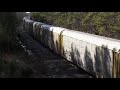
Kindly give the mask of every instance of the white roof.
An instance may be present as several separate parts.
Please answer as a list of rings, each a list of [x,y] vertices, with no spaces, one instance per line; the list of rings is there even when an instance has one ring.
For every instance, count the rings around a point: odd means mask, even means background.
[[[29,14],[31,12],[25,12]]]
[[[60,34],[60,32],[64,30],[65,28],[58,27],[51,25],[50,25],[45,24],[40,27],[43,28],[44,28],[57,33]]]
[[[53,32],[55,32],[59,34],[62,32],[60,31],[62,31],[66,28],[56,27],[51,27],[52,30],[53,28]]]
[[[53,30],[49,28],[54,27],[51,25],[43,24],[41,27],[41,28],[50,30],[51,31]]]
[[[90,34],[78,31],[75,31],[66,29],[63,33],[63,35],[67,36],[80,40],[91,43],[92,44],[94,44],[98,46],[106,46],[109,47],[107,48],[112,50],[115,49],[118,51],[120,48],[120,40],[109,38],[101,36]]]

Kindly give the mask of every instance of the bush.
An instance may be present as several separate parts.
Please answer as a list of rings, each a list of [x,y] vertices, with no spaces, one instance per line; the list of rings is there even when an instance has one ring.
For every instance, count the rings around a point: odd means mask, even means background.
[[[39,12],[35,13],[36,12],[32,13],[32,19],[35,20],[43,22],[48,24],[52,24],[58,26],[64,27],[69,29],[73,29],[79,31],[81,31],[94,34],[103,36],[108,37],[120,39],[120,12]]]

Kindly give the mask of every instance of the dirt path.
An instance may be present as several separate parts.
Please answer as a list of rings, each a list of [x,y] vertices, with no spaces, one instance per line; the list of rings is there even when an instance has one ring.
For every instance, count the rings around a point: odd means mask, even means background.
[[[22,26],[19,26],[17,30],[18,36],[18,37],[21,42],[20,42],[24,48],[29,54],[30,58],[29,56],[30,59],[22,61],[25,64],[20,64],[23,65],[27,65],[25,66],[29,65],[29,67],[33,70],[34,74],[30,77],[39,78],[91,78],[91,76],[89,75],[81,69],[79,68],[78,68],[70,63],[66,60],[49,49],[42,44],[37,41],[28,34],[23,30]]]

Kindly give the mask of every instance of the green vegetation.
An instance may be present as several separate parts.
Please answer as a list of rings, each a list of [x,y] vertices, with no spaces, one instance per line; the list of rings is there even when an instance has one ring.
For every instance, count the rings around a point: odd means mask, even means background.
[[[107,37],[120,39],[120,12],[39,12],[35,13],[35,11],[32,15],[32,19],[35,20],[40,21],[45,23],[54,25],[64,27],[69,29],[73,29],[79,31],[81,31],[94,34],[103,36]]]

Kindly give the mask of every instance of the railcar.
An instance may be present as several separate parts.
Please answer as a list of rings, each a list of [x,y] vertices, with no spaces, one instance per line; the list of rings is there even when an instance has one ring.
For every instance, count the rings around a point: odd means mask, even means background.
[[[30,35],[33,35],[33,25],[34,21],[30,20],[28,25],[29,29],[28,27]]]
[[[45,24],[41,26],[41,39],[42,43],[43,43],[51,49],[52,49],[52,45],[51,47],[52,41],[52,35],[51,37],[52,33],[52,29],[53,27],[54,26]]]
[[[120,76],[120,68],[119,70],[120,65],[117,64],[120,63],[120,54],[118,50],[120,49],[120,40],[113,39],[91,34],[81,32],[60,27],[52,26],[54,25],[49,25],[39,22],[32,21],[27,18],[24,18],[23,21],[23,25],[24,29],[32,35],[42,43],[51,49],[55,52],[59,54],[65,58],[69,61],[78,66],[82,68],[91,74],[96,77],[116,77]],[[113,50],[116,49],[116,51]]]
[[[33,25],[33,35],[36,39],[37,37],[37,26],[38,22],[34,22]]]
[[[88,52],[90,55],[91,49],[91,43],[82,41],[81,35],[83,35],[78,31],[76,31],[67,29],[63,31],[62,36],[63,41],[62,44],[62,56],[66,58],[67,60],[80,67],[87,71],[87,72],[94,73],[93,66],[94,65],[89,62],[93,62],[92,60],[89,55],[87,57]],[[86,63],[89,64],[89,67],[86,67]],[[90,58],[91,60],[89,60]]]

